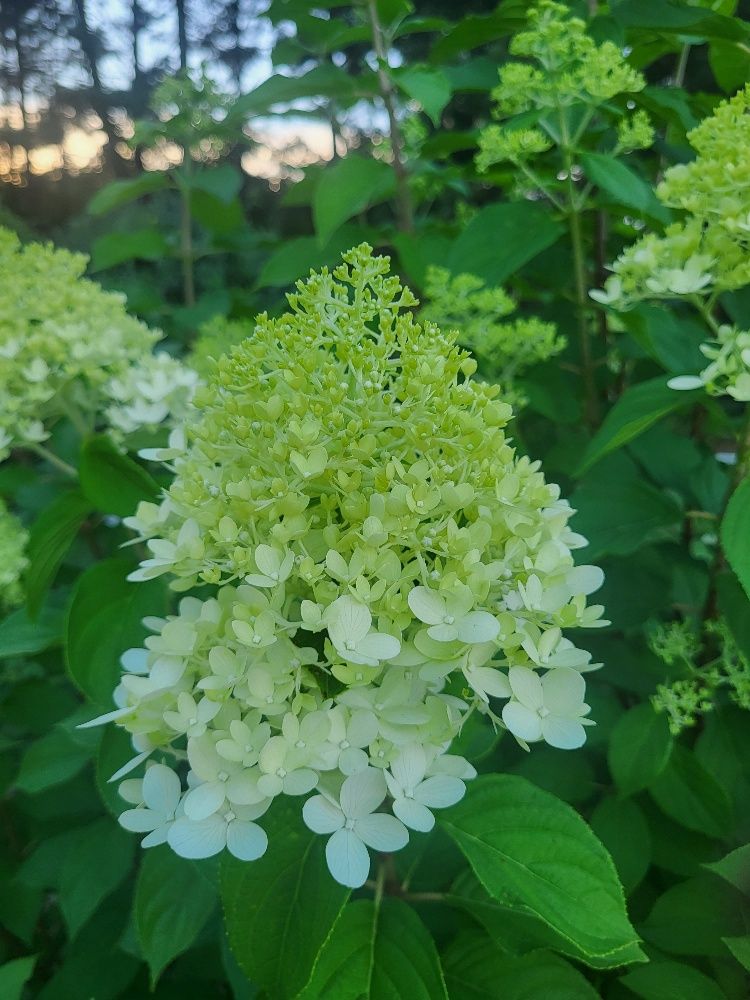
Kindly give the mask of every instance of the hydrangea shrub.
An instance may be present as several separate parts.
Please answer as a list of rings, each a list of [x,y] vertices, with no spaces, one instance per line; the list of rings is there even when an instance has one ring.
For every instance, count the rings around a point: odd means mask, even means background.
[[[493,386],[473,379],[476,363],[447,332],[413,317],[414,296],[389,273],[389,261],[364,245],[346,254],[340,268],[311,275],[289,299],[291,311],[277,319],[259,316],[254,334],[221,360],[196,397],[196,417],[184,426],[184,441],[161,454],[174,468],[174,481],[160,504],[142,503],[129,522],[150,552],[130,578],[140,582],[168,573],[175,591],[202,590],[181,600],[176,616],[148,621],[153,633],[143,648],[126,653],[114,711],[97,721],[114,720],[131,733],[137,755],[123,770],[151,760],[143,782],[127,780],[122,793],[135,806],[120,817],[125,828],[146,833],[145,847],[165,840],[183,857],[205,857],[226,848],[248,861],[265,851],[266,835],[256,822],[279,795],[306,796],[302,816],[313,831],[330,836],[326,857],[333,877],[347,885],[361,886],[369,872],[368,848],[393,852],[406,844],[410,831],[428,831],[434,823],[432,811],[460,800],[475,769],[449,750],[472,712],[511,732],[523,747],[542,740],[563,750],[582,746],[589,723],[583,675],[592,658],[563,634],[568,629],[601,626],[603,608],[586,602],[603,580],[599,568],[574,564],[573,551],[586,542],[567,526],[573,510],[530,458],[518,454],[505,433],[512,412]]]

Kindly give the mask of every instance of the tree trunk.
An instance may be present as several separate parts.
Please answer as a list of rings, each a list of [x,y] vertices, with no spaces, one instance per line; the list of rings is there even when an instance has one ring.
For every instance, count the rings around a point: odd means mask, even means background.
[[[187,32],[186,11],[185,0],[175,0],[176,10],[177,15],[180,68],[183,71],[187,69],[188,61],[188,51]]]
[[[89,26],[86,13],[85,0],[74,0],[79,42],[92,82],[92,107],[101,120],[103,130],[107,136],[108,142],[104,151],[105,161],[108,161],[114,173],[119,176],[126,176],[125,163],[117,153],[115,147],[118,137],[109,118],[109,111],[99,72],[96,36]]]

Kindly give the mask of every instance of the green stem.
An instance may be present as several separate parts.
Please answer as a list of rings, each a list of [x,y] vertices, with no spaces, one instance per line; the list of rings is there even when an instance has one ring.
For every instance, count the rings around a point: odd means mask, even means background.
[[[60,471],[66,475],[73,478],[78,478],[78,472],[73,466],[66,462],[44,446],[38,443],[28,445],[30,449],[46,461],[53,465]]]
[[[691,49],[691,44],[687,43],[682,46],[676,69],[673,84],[674,88],[682,88],[684,84],[688,60]]]
[[[390,136],[393,153],[393,166],[395,177],[398,214],[398,227],[402,232],[411,233],[414,229],[413,208],[404,157],[404,144],[395,109],[393,84],[387,71],[387,48],[381,23],[378,15],[377,0],[368,0],[368,10],[372,33],[373,45],[378,65],[377,76],[382,99],[388,116]]]
[[[561,131],[561,149],[565,170],[567,174],[567,218],[572,249],[575,287],[575,297],[582,370],[586,399],[586,418],[589,425],[594,427],[598,420],[598,402],[593,367],[587,312],[589,303],[583,238],[580,213],[572,171],[573,167],[573,152],[568,131],[564,110],[559,108]]]
[[[190,180],[192,172],[192,162],[189,149],[187,145],[184,150],[183,173],[186,182],[179,187],[181,200],[180,235],[180,252],[182,268],[184,302],[187,307],[195,305],[194,254],[192,234],[192,225],[191,202]]]
[[[709,572],[709,585],[702,615],[703,622],[717,616],[717,578],[725,564],[724,556],[720,541],[721,535],[721,524],[724,518],[730,500],[736,490],[746,477],[750,476],[750,405],[746,405],[737,444],[736,462],[730,484],[723,506],[717,518],[716,532],[718,537],[714,557]]]

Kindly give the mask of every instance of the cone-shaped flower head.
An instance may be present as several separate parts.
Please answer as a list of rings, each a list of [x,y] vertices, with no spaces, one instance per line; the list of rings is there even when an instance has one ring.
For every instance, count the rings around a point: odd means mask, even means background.
[[[463,759],[445,755],[468,713],[477,709],[502,727],[500,699],[513,698],[508,668],[523,668],[529,676],[564,666],[574,696],[558,698],[553,708],[576,728],[563,742],[580,742],[583,680],[590,657],[561,635],[566,628],[601,625],[601,607],[586,605],[586,596],[602,583],[599,570],[575,567],[571,550],[585,543],[566,526],[573,511],[530,459],[518,456],[503,431],[512,414],[495,387],[472,379],[475,362],[430,322],[420,326],[410,311],[415,299],[388,273],[389,260],[362,246],[346,254],[341,268],[312,275],[290,298],[291,311],[277,319],[260,316],[253,335],[220,361],[197,398],[196,417],[169,452],[176,478],[160,506],[143,503],[129,523],[146,541],[151,554],[131,577],[137,581],[169,573],[175,590],[203,587],[202,599],[183,597],[176,617],[149,622],[155,632],[142,651],[128,653],[112,719],[133,733],[136,765],[151,751],[188,757],[188,787],[167,840],[178,851],[235,849],[232,822],[251,823],[281,795],[318,795],[304,813],[313,829],[333,835],[327,852],[334,876],[354,886],[367,878],[367,846],[391,851],[407,841],[407,828],[426,830],[433,810],[456,802],[474,771]],[[524,699],[520,740],[544,739],[554,728],[529,716],[546,710],[544,700]],[[386,801],[402,820],[377,818]],[[366,788],[367,809],[356,804]]]

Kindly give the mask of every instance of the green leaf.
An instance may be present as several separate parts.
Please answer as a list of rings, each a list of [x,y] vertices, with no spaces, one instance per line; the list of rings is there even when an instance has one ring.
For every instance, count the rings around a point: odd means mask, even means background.
[[[717,82],[724,92],[731,95],[743,86],[750,76],[750,56],[745,45],[729,41],[716,40],[709,46],[709,64]]]
[[[226,928],[232,950],[245,974],[275,997],[292,997],[306,985],[312,973],[320,951],[339,917],[349,895],[349,890],[335,882],[328,871],[324,855],[324,840],[304,827],[299,815],[299,803],[277,801],[264,824],[269,838],[269,849],[262,858],[249,865],[226,855],[222,864],[221,889]]]
[[[123,882],[131,868],[136,845],[135,838],[123,830],[111,818],[105,818],[79,829],[62,861],[59,882],[59,904],[66,922],[70,936],[74,937],[97,909],[101,902]]]
[[[120,727],[111,725],[103,727],[96,760],[96,783],[100,796],[110,815],[116,819],[124,811],[124,801],[118,793],[118,783],[111,783],[110,779],[134,754],[130,733]]]
[[[480,881],[491,895],[499,899],[510,895],[591,958],[618,957],[622,964],[642,958],[635,933],[627,917],[623,893],[610,855],[575,810],[520,777],[505,775],[487,775],[474,780],[464,800],[443,815],[442,824],[466,856]]]
[[[703,973],[692,967],[677,962],[667,961],[652,962],[647,965],[637,968],[627,973],[620,981],[625,986],[643,1000],[726,1000],[725,994],[716,984]]]
[[[535,1000],[595,1000],[599,995],[581,973],[564,960],[547,951],[533,951],[521,956],[505,956],[486,936],[473,934],[464,935],[452,943],[442,960],[451,1000]]]
[[[338,103],[345,104],[375,91],[377,84],[374,79],[356,78],[345,70],[328,63],[317,66],[301,76],[291,76],[275,75],[266,80],[250,93],[239,98],[234,106],[237,114],[261,114],[278,104],[288,104],[305,98],[316,97],[331,97],[336,99]]]
[[[668,889],[657,899],[645,922],[639,927],[645,939],[661,950],[669,953],[691,957],[700,956],[726,957],[726,952],[722,937],[740,935],[746,932],[745,918],[747,914],[741,893],[714,877],[705,875],[680,882]]]
[[[431,53],[431,61],[439,63],[455,56],[463,56],[466,52],[512,33],[524,25],[523,11],[519,11],[520,16],[510,17],[503,11],[497,10],[489,14],[469,14],[460,18],[452,29],[436,42]],[[502,4],[504,9],[508,4]]]
[[[88,438],[82,445],[79,472],[82,492],[94,507],[103,513],[127,516],[133,513],[141,500],[156,500],[160,492],[159,486],[149,473],[131,458],[118,450],[108,436],[99,435]]]
[[[674,313],[661,306],[642,302],[630,312],[621,314],[622,321],[627,330],[639,346],[668,372],[676,375],[697,374],[705,367],[706,361],[700,350],[700,344],[706,340],[705,328],[691,317]],[[699,401],[705,394],[702,389],[688,391],[668,390],[674,394],[686,396],[688,402]],[[666,380],[662,379],[662,385],[666,388]],[[680,400],[672,400],[678,406]],[[665,392],[663,401],[668,402]],[[655,402],[660,405],[658,398]]]
[[[225,163],[218,166],[197,170],[188,177],[182,176],[181,183],[196,191],[200,191],[227,205],[234,201],[242,188],[243,176],[240,170],[231,164]]]
[[[394,188],[394,174],[392,168],[382,161],[350,154],[323,172],[315,192],[312,203],[314,224],[320,246],[324,246],[339,227],[349,219],[363,211],[370,205],[384,200],[390,196]]]
[[[602,800],[591,815],[590,824],[594,832],[610,852],[625,890],[629,894],[641,881],[649,868],[651,860],[651,844],[648,826],[642,812],[636,803],[629,799],[618,799],[611,797]]]
[[[482,925],[496,945],[509,954],[520,954],[532,949],[548,949],[582,962],[593,968],[604,969],[620,966],[628,962],[628,956],[620,952],[598,958],[587,955],[568,939],[562,936],[537,917],[533,911],[508,895],[502,899],[494,898],[487,892],[471,871],[465,869],[454,882],[449,893],[444,895],[444,902],[468,913]]]
[[[722,938],[723,942],[735,958],[746,970],[750,971],[750,935],[742,935],[734,937],[726,937]]]
[[[692,403],[703,395],[702,390],[679,391],[668,388],[666,379],[660,377],[636,385],[626,390],[608,414],[587,448],[576,474],[581,475],[606,455],[618,449],[642,433],[667,414]]]
[[[44,607],[35,620],[31,620],[26,609],[20,609],[12,613],[0,623],[0,660],[39,653],[62,642],[64,612],[61,608]]]
[[[219,237],[235,233],[245,225],[245,219],[241,201],[237,198],[227,202],[223,201],[204,191],[196,190],[193,194],[191,200],[191,214],[195,220],[212,234]]]
[[[449,79],[441,69],[415,65],[407,68],[394,71],[393,76],[399,87],[412,99],[418,102],[437,128],[440,124],[442,112],[451,98],[452,89]]]
[[[628,27],[645,28],[669,34],[694,36],[698,38],[739,40],[743,41],[747,39],[750,30],[742,20],[710,12],[703,7],[686,5],[676,0],[616,0],[611,5],[612,13],[619,22]]]
[[[705,866],[744,893],[750,896],[750,844],[746,844],[734,850],[718,861]]]
[[[33,795],[65,782],[82,770],[91,757],[89,749],[76,742],[68,733],[56,727],[51,732],[32,743],[22,759],[19,774],[14,786],[19,790]]]
[[[672,752],[673,740],[669,730],[666,715],[656,712],[648,702],[631,709],[621,716],[613,730],[608,750],[608,762],[610,771],[621,794],[627,796],[646,788],[665,768]]]
[[[367,238],[370,234],[361,227],[354,225],[345,225],[335,233],[327,244],[322,248],[315,237],[301,237],[283,242],[279,248],[273,253],[262,268],[256,287],[282,287],[294,284],[299,279],[305,277],[310,270],[318,270],[322,267],[336,263],[343,252]]]
[[[714,837],[723,837],[731,830],[732,822],[731,804],[724,790],[704,768],[693,752],[677,743],[666,766],[650,784],[649,791],[655,802],[666,815],[687,828]]]
[[[120,657],[128,648],[141,645],[146,632],[141,622],[145,615],[159,613],[164,607],[163,584],[157,580],[134,584],[125,579],[134,566],[128,558],[118,557],[95,564],[80,576],[75,587],[66,622],[66,663],[69,674],[81,691],[98,706],[111,708],[112,694],[121,673]]]
[[[519,270],[522,266],[557,241],[564,231],[563,226],[552,218],[546,208],[531,202],[512,202],[492,205],[479,210],[453,244],[445,264],[453,274],[470,273],[482,278],[487,284],[498,285]]]
[[[91,511],[90,502],[78,491],[69,491],[60,495],[42,512],[31,528],[27,551],[29,563],[25,582],[29,617],[35,618],[41,606],[44,596],[54,580],[56,574],[81,525]]]
[[[168,185],[167,172],[159,171],[149,171],[135,178],[115,181],[108,184],[94,195],[87,207],[88,212],[93,215],[99,215],[104,214],[149,194],[165,189]]]
[[[318,959],[311,979],[296,1000],[359,1000],[363,997],[381,1000],[448,1000],[438,957],[432,937],[414,910],[398,899],[384,898],[378,907],[372,900],[356,900],[345,907]]]
[[[620,160],[612,156],[593,152],[581,152],[579,156],[585,172],[591,181],[621,204],[663,223],[669,223],[672,214],[657,198],[651,186]]]
[[[628,555],[652,541],[670,537],[682,521],[682,510],[673,497],[664,491],[655,488],[642,481],[601,476],[595,480],[584,480],[570,498],[576,513],[572,521],[573,529],[588,539],[587,559],[595,560],[604,555]]]
[[[163,234],[156,229],[142,229],[134,232],[110,233],[96,239],[92,248],[91,272],[107,269],[129,261],[139,259],[152,261],[160,259],[169,254],[169,246]]]
[[[165,967],[176,957],[190,948],[215,909],[217,897],[214,887],[199,873],[195,864],[177,856],[168,847],[157,847],[146,852],[140,867],[135,890],[134,913],[136,931],[143,955],[150,971],[152,990]]]
[[[721,543],[728,562],[736,574],[749,598],[750,598],[750,478],[746,478],[736,489],[730,498],[721,525]]]
[[[9,961],[0,966],[0,995],[5,1000],[21,1000],[24,985],[31,978],[36,960],[36,956],[32,955]]]

